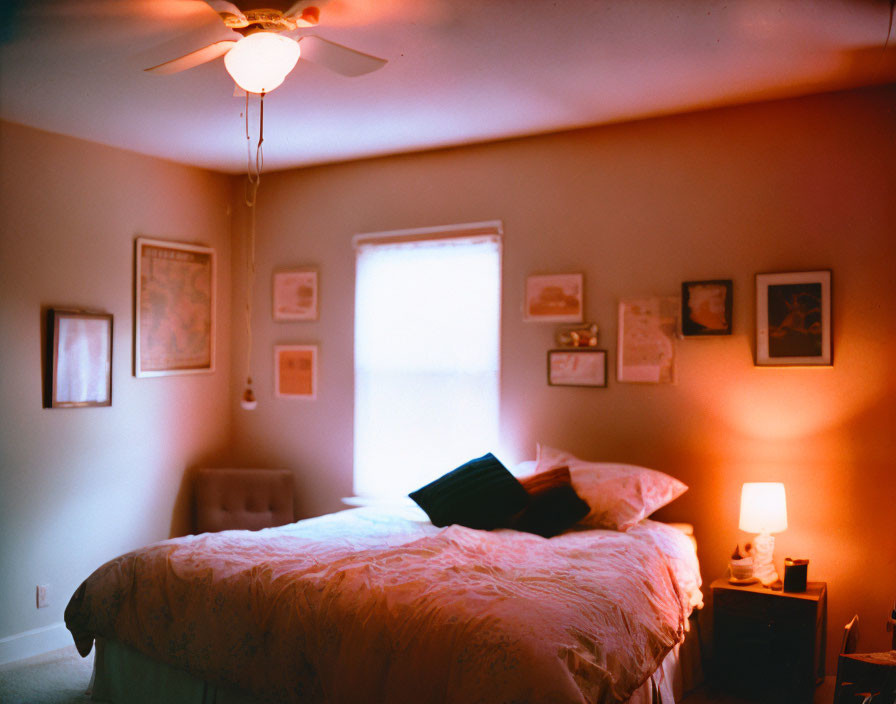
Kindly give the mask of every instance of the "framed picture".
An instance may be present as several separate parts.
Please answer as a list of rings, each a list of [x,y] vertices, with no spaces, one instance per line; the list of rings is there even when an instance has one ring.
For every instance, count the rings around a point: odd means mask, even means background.
[[[589,348],[573,348],[549,350],[547,362],[548,385],[555,386],[607,387],[607,351]]]
[[[681,310],[681,331],[683,336],[732,335],[732,330],[733,284],[732,280],[710,280],[706,281],[691,281],[682,283]]]
[[[112,314],[55,309],[49,309],[47,313],[47,374],[45,379],[44,408],[111,406],[112,390],[112,332],[113,318]]]
[[[311,400],[315,400],[317,391],[317,363],[318,349],[316,345],[279,345],[274,347],[275,357],[274,363],[275,375],[275,396],[279,398],[293,398]]]
[[[214,343],[215,323],[215,252],[212,248],[137,237],[135,257],[135,317],[134,374],[138,377],[210,372],[214,371],[215,353]]]
[[[831,301],[832,274],[829,270],[802,272],[762,274],[756,275],[756,353],[755,364],[761,366],[831,366],[832,362],[831,322],[832,318]]]
[[[621,382],[648,383],[675,383],[675,340],[679,307],[679,299],[672,297],[649,297],[645,298],[621,300],[619,304],[617,366],[617,380]]]
[[[583,322],[583,273],[546,275],[534,275],[527,277],[525,296],[525,310],[524,319],[528,321],[557,322]]]
[[[318,300],[318,270],[309,268],[277,272],[273,276],[273,316],[276,321],[315,321],[319,319]]]

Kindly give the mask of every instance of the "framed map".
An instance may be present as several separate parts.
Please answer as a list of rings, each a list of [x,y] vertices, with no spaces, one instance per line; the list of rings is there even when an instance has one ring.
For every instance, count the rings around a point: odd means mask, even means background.
[[[213,372],[214,368],[215,253],[212,248],[137,237],[135,257],[135,316],[134,375],[140,377]]]

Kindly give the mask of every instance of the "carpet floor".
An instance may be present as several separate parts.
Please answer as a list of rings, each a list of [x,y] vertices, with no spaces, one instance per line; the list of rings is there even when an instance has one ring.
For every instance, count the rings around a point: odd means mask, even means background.
[[[83,704],[90,701],[86,693],[91,677],[93,662],[93,650],[87,658],[82,658],[72,646],[28,659],[0,666],[0,704]]]

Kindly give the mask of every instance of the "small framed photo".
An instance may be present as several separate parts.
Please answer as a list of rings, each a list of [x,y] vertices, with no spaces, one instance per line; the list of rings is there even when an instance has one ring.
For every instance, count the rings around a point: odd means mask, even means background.
[[[212,248],[140,237],[136,239],[135,265],[134,376],[141,377],[213,372],[215,367],[215,253]]]
[[[273,276],[273,319],[279,321],[315,321],[319,319],[318,284],[318,270],[311,268],[275,272]]]
[[[732,302],[733,284],[732,280],[710,280],[682,282],[681,313],[682,336],[732,335]]]
[[[275,396],[279,398],[287,398],[311,400],[315,400],[317,392],[317,367],[318,347],[314,345],[279,345],[274,348],[275,358],[274,362],[275,376]]]
[[[828,270],[802,272],[761,274],[756,275],[756,366],[832,366],[831,303],[832,271]]]
[[[549,350],[547,361],[548,385],[555,386],[607,387],[607,351],[588,348],[573,348]]]
[[[524,320],[539,322],[583,322],[583,274],[579,273],[554,275],[536,275],[528,276],[526,282]]]
[[[54,309],[49,309],[47,313],[47,375],[45,379],[44,408],[63,408],[101,406],[112,406],[112,334],[113,314]]]

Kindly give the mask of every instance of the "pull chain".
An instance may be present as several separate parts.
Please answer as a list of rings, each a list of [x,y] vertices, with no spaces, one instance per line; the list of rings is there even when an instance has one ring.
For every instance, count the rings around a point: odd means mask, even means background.
[[[247,375],[247,385],[241,399],[242,408],[252,410],[258,405],[253,391],[251,371],[252,367],[252,303],[256,272],[255,252],[256,248],[256,213],[257,195],[263,168],[263,139],[264,93],[260,94],[259,136],[256,148],[254,170],[251,153],[251,137],[249,131],[249,94],[247,91],[246,98],[245,120],[247,144],[247,176],[245,200],[250,216],[246,247],[246,297],[245,312],[247,349],[246,353]]]

